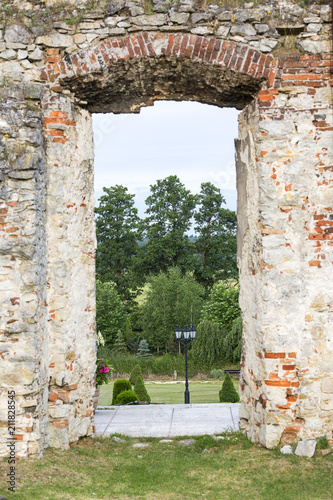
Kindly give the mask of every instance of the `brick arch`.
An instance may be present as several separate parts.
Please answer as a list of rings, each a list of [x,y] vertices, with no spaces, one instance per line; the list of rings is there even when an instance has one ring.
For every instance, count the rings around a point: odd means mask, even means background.
[[[276,73],[276,59],[270,54],[264,54],[247,45],[215,38],[188,34],[160,33],[143,32],[124,37],[112,38],[103,41],[85,50],[61,57],[56,50],[51,49],[47,59],[47,65],[41,72],[42,79],[48,81],[51,89],[58,92],[68,88],[90,112],[106,112],[137,111],[142,105],[151,104],[155,99],[195,100],[220,106],[231,106],[241,109],[248,104],[263,86],[272,87]],[[140,82],[139,88],[136,81]]]

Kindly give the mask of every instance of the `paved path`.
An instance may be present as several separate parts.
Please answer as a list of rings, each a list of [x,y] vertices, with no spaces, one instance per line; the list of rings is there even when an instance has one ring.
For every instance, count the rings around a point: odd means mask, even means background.
[[[95,416],[96,436],[108,437],[116,432],[134,437],[166,437],[186,436],[221,433],[228,429],[238,430],[239,418],[238,414],[239,404],[219,403],[217,404],[193,404],[187,405],[181,404],[147,405],[115,406],[97,410]]]

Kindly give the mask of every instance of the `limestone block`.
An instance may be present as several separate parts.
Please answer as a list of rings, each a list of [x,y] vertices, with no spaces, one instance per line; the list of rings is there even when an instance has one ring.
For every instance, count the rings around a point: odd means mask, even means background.
[[[212,16],[208,13],[194,13],[192,14],[191,15],[191,22],[195,24],[203,20],[209,20],[211,17]]]
[[[331,394],[332,393],[333,395],[333,376],[331,377],[327,377],[323,378],[321,386],[322,392]]]
[[[137,16],[135,19],[135,24],[138,26],[161,26],[165,24],[167,24],[167,16],[164,14],[153,14],[151,15],[145,15]]]
[[[68,449],[69,447],[69,438],[68,429],[66,428],[57,428],[50,424],[49,429],[49,434],[50,446],[52,446],[56,448]]]
[[[296,455],[301,456],[305,456],[310,458],[314,455],[316,447],[317,442],[314,440],[309,440],[305,441],[299,441],[296,448],[295,453]]]
[[[15,51],[11,49],[9,49],[0,53],[0,58],[7,60],[10,60],[16,58],[17,55]]]
[[[239,35],[244,37],[256,35],[256,31],[251,24],[240,24],[238,25],[232,25],[231,28],[231,32],[230,30],[231,35]]]
[[[333,394],[325,396],[323,396],[321,400],[321,409],[325,411],[329,411],[333,410]]]
[[[269,30],[269,26],[266,24],[256,24],[254,25],[257,32],[257,33],[262,34],[268,31]]]
[[[286,445],[284,446],[280,449],[280,452],[283,454],[293,454],[293,450],[291,446],[290,445]]]
[[[29,59],[32,61],[39,61],[43,59],[44,52],[43,54],[43,52],[38,46],[34,51],[29,54]]]
[[[222,26],[219,27],[216,32],[217,36],[227,37],[228,34],[230,30],[230,27],[222,25]]]
[[[316,33],[320,31],[322,27],[322,25],[317,23],[311,23],[307,25],[306,31],[312,33]]]
[[[130,13],[132,17],[135,17],[139,15],[143,15],[145,13],[144,8],[136,5],[133,5],[129,7]]]
[[[49,415],[53,418],[58,419],[65,418],[69,418],[69,410],[70,406],[67,404],[61,404],[63,405],[58,405],[50,406],[49,409]]]
[[[320,41],[308,40],[303,40],[298,42],[299,47],[304,51],[307,52],[314,54],[325,52],[329,53],[330,51],[330,42],[325,40]]]
[[[47,35],[45,36],[41,36],[36,39],[36,44],[43,45],[50,47],[61,48],[65,48],[70,46],[73,45],[73,37],[68,35],[58,33],[54,33],[54,34]]]
[[[17,56],[18,60],[26,59],[28,55],[28,51],[24,50],[18,50],[18,52]]]
[[[6,42],[27,44],[31,43],[32,35],[28,29],[22,26],[18,25],[11,25],[6,28],[4,38]]]
[[[293,419],[288,415],[282,413],[274,412],[269,412],[266,419],[267,424],[276,425],[283,425],[285,426],[291,424]]]
[[[279,427],[281,426],[273,425],[261,425],[259,431],[259,442],[264,446],[270,449],[279,444],[282,432],[282,428]]]
[[[185,13],[171,12],[170,15],[170,20],[175,23],[180,24],[184,24],[188,22],[190,14],[189,13]]]
[[[214,29],[203,26],[199,26],[197,27],[192,29],[191,32],[192,34],[201,35],[208,35],[213,33],[213,30]]]

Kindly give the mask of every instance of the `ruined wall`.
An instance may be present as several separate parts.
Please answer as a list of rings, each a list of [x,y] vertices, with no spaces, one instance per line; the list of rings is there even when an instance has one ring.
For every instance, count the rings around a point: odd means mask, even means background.
[[[0,28],[0,278],[0,370],[2,381],[0,397],[0,454],[6,454],[5,442],[8,436],[7,390],[16,390],[18,452],[22,455],[39,454],[49,445],[64,447],[93,431],[92,395],[94,391],[95,351],[93,149],[90,112],[135,112],[159,99],[191,100],[241,109],[239,139],[236,143],[239,225],[238,242],[244,334],[242,369],[242,424],[253,441],[272,447],[278,442],[326,434],[332,438],[333,374],[330,322],[332,290],[332,114],[330,36],[330,6],[309,5],[306,9],[287,3],[274,8],[269,4],[229,10],[214,4],[202,9],[191,0],[183,0],[177,5],[155,1],[149,14],[141,4],[119,0],[102,4],[99,10],[86,9],[82,1],[57,10],[57,2],[49,1],[48,11],[43,2],[14,2],[21,10],[6,17],[6,1],[0,10],[5,22]]]

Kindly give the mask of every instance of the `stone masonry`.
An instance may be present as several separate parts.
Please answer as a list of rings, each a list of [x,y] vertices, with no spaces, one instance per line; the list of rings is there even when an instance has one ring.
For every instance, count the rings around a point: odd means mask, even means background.
[[[135,112],[159,99],[193,100],[219,106],[242,109],[236,146],[238,201],[238,251],[244,331],[241,382],[241,423],[251,440],[267,447],[325,435],[332,440],[333,426],[333,200],[332,27],[330,6],[311,4],[303,9],[298,4],[282,3],[245,4],[242,8],[224,8],[219,3],[205,7],[188,0],[177,3],[154,0],[148,10],[139,2],[120,0],[98,3],[98,9],[83,1],[62,2],[60,8],[55,0],[24,2],[14,0],[9,13],[6,0],[0,8],[0,150],[0,455],[7,455],[8,426],[7,391],[16,390],[16,442],[18,456],[40,455],[49,444],[63,448],[94,431],[92,402],[96,353],[95,329],[93,151],[91,112]]]

